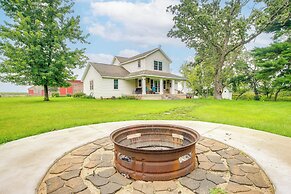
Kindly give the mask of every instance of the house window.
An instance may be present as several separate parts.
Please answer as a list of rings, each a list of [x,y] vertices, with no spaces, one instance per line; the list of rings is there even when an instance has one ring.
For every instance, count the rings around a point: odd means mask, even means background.
[[[138,81],[138,87],[142,87],[142,80],[140,78]]]
[[[90,87],[89,85],[91,91],[92,90],[94,89],[94,83],[92,79],[89,83]]]
[[[138,60],[138,67],[141,67],[141,60]]]
[[[159,70],[162,71],[162,62],[159,62]]]
[[[154,70],[158,70],[162,71],[162,62],[158,61],[154,61]]]
[[[154,70],[158,70],[158,61],[154,61]]]
[[[114,79],[114,89],[118,89],[118,79]]]

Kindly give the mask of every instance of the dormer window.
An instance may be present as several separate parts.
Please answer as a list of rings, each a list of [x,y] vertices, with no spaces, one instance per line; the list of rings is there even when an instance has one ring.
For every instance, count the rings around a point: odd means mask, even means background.
[[[154,61],[154,70],[157,70],[162,71],[162,62],[158,61]]]
[[[138,67],[141,67],[141,60],[138,60]]]

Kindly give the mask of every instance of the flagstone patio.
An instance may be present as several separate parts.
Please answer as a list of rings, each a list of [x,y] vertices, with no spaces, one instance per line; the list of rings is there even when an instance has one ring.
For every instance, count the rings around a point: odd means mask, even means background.
[[[221,188],[229,193],[246,194],[246,193],[261,194],[270,194],[274,193],[274,189],[270,181],[264,172],[251,158],[241,151],[218,141],[207,138],[201,138],[196,147],[198,162],[198,168],[193,171],[189,174],[176,180],[147,182],[143,181],[135,181],[124,176],[117,172],[113,164],[114,152],[114,147],[109,137],[106,137],[80,147],[65,155],[56,162],[49,170],[42,181],[38,190],[38,194],[67,194],[71,193],[90,194],[111,194],[115,193],[120,194],[134,193],[147,194],[161,194],[165,193],[172,194],[192,194],[196,193],[201,194],[208,194],[211,188]]]

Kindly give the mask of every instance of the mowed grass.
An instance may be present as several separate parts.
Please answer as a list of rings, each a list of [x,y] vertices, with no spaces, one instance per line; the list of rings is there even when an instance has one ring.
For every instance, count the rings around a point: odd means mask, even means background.
[[[228,124],[256,129],[291,137],[291,102],[267,102],[245,101],[238,101],[195,100],[161,101],[120,100],[100,100],[67,98],[51,98],[51,102],[43,102],[41,97],[12,97],[10,98],[0,98],[0,143],[2,143],[29,136],[55,130],[76,126],[97,123],[130,120],[155,120],[159,119],[180,120],[197,120]]]

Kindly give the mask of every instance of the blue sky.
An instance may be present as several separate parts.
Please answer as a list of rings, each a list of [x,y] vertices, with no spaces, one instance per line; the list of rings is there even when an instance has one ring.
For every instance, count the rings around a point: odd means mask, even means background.
[[[88,41],[92,44],[84,45],[77,44],[73,46],[86,48],[86,54],[91,61],[97,62],[110,63],[114,55],[126,56],[128,57],[157,47],[161,45],[163,49],[172,60],[171,69],[173,73],[179,73],[180,66],[186,61],[191,59],[196,52],[192,49],[186,48],[185,45],[178,40],[166,36],[173,24],[171,15],[166,12],[166,7],[172,4],[178,3],[178,0],[124,0],[120,1],[112,0],[77,0],[74,7],[75,15],[81,15],[81,21],[80,25],[84,32],[90,34]],[[0,92],[26,92],[27,86],[16,86],[13,84],[0,82]],[[270,35],[263,34],[247,46],[249,49],[255,46],[266,46],[271,42]],[[0,25],[8,18],[0,8]],[[76,70],[75,73],[78,74],[78,78],[82,77],[83,70]]]

